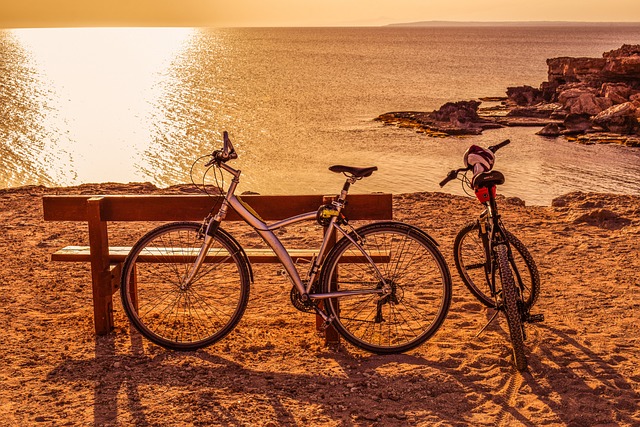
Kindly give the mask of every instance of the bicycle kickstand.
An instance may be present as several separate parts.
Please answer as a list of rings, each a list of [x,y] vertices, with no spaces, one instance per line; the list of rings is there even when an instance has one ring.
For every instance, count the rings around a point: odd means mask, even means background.
[[[496,318],[500,312],[500,310],[495,310],[494,314],[493,315],[489,320],[486,325],[481,328],[479,332],[475,335],[475,338],[478,338],[486,329]]]

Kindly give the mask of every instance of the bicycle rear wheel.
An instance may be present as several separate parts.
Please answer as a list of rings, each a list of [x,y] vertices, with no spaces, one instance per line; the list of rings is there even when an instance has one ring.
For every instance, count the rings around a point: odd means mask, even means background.
[[[495,250],[499,272],[499,276],[501,283],[503,309],[507,322],[513,349],[514,360],[516,367],[519,371],[524,371],[527,367],[527,360],[525,355],[524,342],[524,328],[523,319],[524,303],[515,284],[514,277],[508,257],[507,248],[504,244],[496,245]]]
[[[135,244],[124,263],[120,291],[124,309],[131,322],[142,335],[158,345],[175,350],[193,350],[210,345],[227,335],[237,324],[245,310],[249,298],[250,278],[249,269],[236,244],[222,232],[217,233],[203,265],[191,283],[185,285],[185,280],[203,242],[203,238],[199,232],[202,224],[187,222],[165,224],[149,232]]]
[[[321,279],[323,292],[337,291],[350,291],[363,293],[326,300],[325,306],[329,314],[335,317],[333,324],[341,335],[349,342],[365,350],[376,353],[398,353],[407,351],[423,343],[437,331],[446,317],[451,298],[451,280],[447,266],[434,241],[422,231],[410,225],[396,222],[385,222],[367,225],[352,232],[349,236],[373,259],[375,266],[368,262],[357,245],[346,237],[342,238],[330,252],[323,267]]]
[[[482,233],[478,220],[464,226],[457,235],[454,244],[454,259],[457,270],[464,284],[475,297],[487,307],[496,308],[495,299],[491,293],[489,273],[490,267],[485,250],[488,237],[486,232]],[[511,247],[511,254],[510,263],[515,274],[514,278],[516,285],[521,291],[525,305],[529,309],[536,303],[540,290],[540,280],[538,270],[534,260],[523,243],[512,234],[506,230],[506,236]]]

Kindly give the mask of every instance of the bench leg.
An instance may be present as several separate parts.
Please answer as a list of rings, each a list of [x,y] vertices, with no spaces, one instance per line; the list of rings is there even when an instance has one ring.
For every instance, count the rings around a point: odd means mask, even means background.
[[[91,257],[92,288],[94,307],[94,319],[96,335],[106,335],[114,328],[113,317],[113,308],[112,297],[113,291],[112,272],[110,267],[109,256],[107,228],[106,222],[101,219],[101,205],[104,197],[94,197],[87,200],[87,211]]]
[[[94,316],[95,330],[97,335],[106,335],[114,328],[113,313],[112,290],[113,289],[111,271],[108,269],[97,275],[93,274],[93,287]]]

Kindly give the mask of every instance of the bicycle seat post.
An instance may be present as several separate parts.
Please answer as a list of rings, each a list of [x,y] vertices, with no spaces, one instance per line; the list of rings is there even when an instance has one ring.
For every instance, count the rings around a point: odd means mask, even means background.
[[[347,175],[347,177],[337,201],[335,201],[342,205],[343,205],[346,199],[348,192],[350,188],[351,184],[355,183],[357,179],[355,176],[351,175]]]

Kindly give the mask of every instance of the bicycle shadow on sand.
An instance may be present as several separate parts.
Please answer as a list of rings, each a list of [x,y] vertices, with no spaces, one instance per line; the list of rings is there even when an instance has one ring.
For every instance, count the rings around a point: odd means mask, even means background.
[[[635,390],[640,377],[624,378],[624,368],[617,366],[619,362],[627,362],[634,357],[599,353],[576,340],[570,335],[577,332],[569,329],[565,330],[543,324],[536,324],[528,327],[529,337],[525,345],[530,368],[521,374],[512,366],[510,375],[504,375],[493,391],[486,390],[486,384],[477,385],[465,382],[465,387],[473,389],[483,396],[478,400],[478,407],[490,400],[502,410],[494,416],[493,424],[500,426],[522,425],[533,427],[542,424],[575,425],[640,425],[639,393]],[[506,325],[497,324],[487,330],[497,334],[510,354],[510,345]],[[466,347],[482,351],[488,350],[470,341]],[[512,364],[512,355],[507,358]],[[474,378],[472,373],[467,378]]]
[[[77,380],[77,372],[83,372],[83,381],[94,383],[93,424],[97,426],[120,424],[143,425],[172,424],[247,425],[254,419],[279,425],[332,424],[347,426],[372,425],[425,425],[441,423],[448,425],[482,424],[483,420],[492,425],[538,425],[530,409],[519,400],[536,401],[538,411],[546,412],[545,419],[566,425],[619,424],[633,425],[638,422],[633,413],[638,397],[629,381],[601,356],[558,329],[542,326],[544,339],[530,356],[530,372],[521,374],[512,369],[510,360],[493,359],[500,366],[460,367],[462,353],[491,351],[470,341],[461,343],[454,351],[427,358],[409,355],[359,356],[344,350],[319,352],[317,365],[302,370],[298,362],[272,346],[253,347],[253,351],[267,358],[282,358],[280,371],[255,369],[251,363],[241,363],[206,350],[190,353],[171,352],[154,346],[146,346],[138,332],[130,332],[131,348],[127,353],[119,352],[114,334],[96,339],[96,354],[94,359],[67,359],[49,373],[48,379],[68,383]],[[481,372],[499,373],[498,386],[493,388],[480,377]]]
[[[346,351],[324,351],[318,355],[317,366],[322,366],[321,372],[314,372],[313,368],[299,372],[262,371],[205,350],[189,353],[170,352],[153,345],[145,352],[141,336],[132,331],[131,351],[125,354],[119,352],[113,335],[96,338],[96,354],[94,359],[67,359],[49,373],[48,380],[68,383],[78,380],[77,372],[83,372],[83,381],[94,383],[93,425],[98,426],[121,424],[142,425],[173,424],[227,425],[256,425],[249,422],[254,419],[279,425],[330,424],[347,426],[366,425],[414,425],[419,421],[464,420],[464,415],[473,409],[474,403],[461,401],[453,408],[449,401],[451,395],[463,395],[465,391],[459,382],[450,380],[449,376],[431,361],[410,355],[375,356],[357,357]],[[379,375],[377,371],[393,364],[404,364],[408,369],[393,375]],[[282,357],[282,369],[299,361],[286,358],[286,353],[280,352],[277,357]],[[255,351],[273,352],[273,347],[266,346]],[[162,402],[164,406],[154,407],[154,401]],[[325,364],[331,364],[332,368],[327,371]]]
[[[617,367],[619,363],[628,361],[626,356],[610,354],[604,355],[579,342],[567,332],[551,326],[538,326],[544,331],[545,343],[539,346],[539,357],[532,358],[531,371],[535,375],[527,375],[526,382],[540,401],[553,411],[559,420],[566,425],[638,425],[640,421],[640,394],[634,388],[640,378],[626,378]]]

